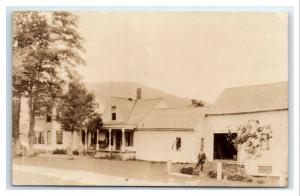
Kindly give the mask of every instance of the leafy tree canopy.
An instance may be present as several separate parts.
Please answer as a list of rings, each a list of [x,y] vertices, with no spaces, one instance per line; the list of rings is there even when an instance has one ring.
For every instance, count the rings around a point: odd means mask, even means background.
[[[242,147],[249,156],[255,155],[258,152],[263,148],[269,148],[267,147],[261,146],[272,138],[272,130],[270,125],[261,125],[260,121],[256,120],[249,120],[248,122],[244,124],[239,126],[236,130],[231,130],[229,127],[227,128],[228,132],[228,138],[227,136],[228,141],[232,143],[234,147],[238,150]],[[233,132],[237,133],[237,137],[233,136]]]
[[[84,51],[82,45],[83,39],[77,31],[76,28],[77,19],[75,15],[69,12],[51,12],[23,11],[13,13],[13,94],[16,98],[24,96],[28,98],[29,130],[28,134],[29,138],[29,154],[33,153],[33,142],[35,123],[35,116],[47,113],[52,110],[54,104],[59,100],[62,93],[62,89],[69,79],[77,75],[74,66],[85,64],[80,52]]]
[[[204,107],[206,105],[204,101],[195,99],[191,99],[191,103],[190,107]]]
[[[95,108],[97,104],[95,102],[94,96],[92,93],[88,92],[84,85],[78,80],[74,80],[69,83],[69,88],[67,93],[63,97],[61,106],[60,106],[62,114],[60,120],[62,124],[62,129],[66,131],[74,132],[83,130],[86,126],[93,127],[98,127],[102,126],[101,116],[95,112]]]

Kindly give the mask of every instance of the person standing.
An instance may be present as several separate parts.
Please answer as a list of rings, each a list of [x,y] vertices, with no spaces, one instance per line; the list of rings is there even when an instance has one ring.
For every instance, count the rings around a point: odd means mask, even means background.
[[[206,156],[204,152],[203,153],[202,149],[198,155],[198,162],[196,166],[196,170],[200,165],[200,170],[203,171],[203,166],[206,160]]]

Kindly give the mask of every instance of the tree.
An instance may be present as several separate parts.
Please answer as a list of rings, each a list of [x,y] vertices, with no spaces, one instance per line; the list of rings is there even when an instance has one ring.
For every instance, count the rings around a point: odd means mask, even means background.
[[[73,133],[78,132],[84,130],[88,126],[91,128],[99,128],[102,124],[100,115],[95,112],[96,104],[94,95],[88,91],[82,83],[78,80],[75,79],[69,83],[69,87],[68,91],[62,98],[62,102],[60,107],[61,115],[60,121],[62,125],[62,129],[71,133],[71,147],[73,151]]]
[[[191,103],[190,107],[202,107],[206,105],[204,101],[195,99],[191,99]]]
[[[238,153],[243,148],[247,155],[251,157],[257,154],[263,148],[268,149],[268,146],[264,146],[262,145],[268,143],[269,141],[272,137],[272,130],[270,125],[261,125],[259,121],[257,120],[249,120],[248,122],[244,124],[239,126],[236,130],[230,130],[230,128],[227,128],[228,130],[227,140],[235,147]],[[233,132],[235,132],[238,134],[235,136],[233,136]],[[240,162],[239,157],[238,160]]]
[[[103,124],[102,119],[100,114],[97,113],[93,113],[95,114],[93,115],[88,119],[87,120],[86,126],[87,130],[91,132],[91,131],[98,130],[102,127]]]
[[[83,51],[82,42],[83,40],[80,35],[76,30],[76,16],[68,12],[56,12],[43,14],[39,12],[28,11],[30,12],[15,12],[13,19],[14,23],[13,36],[13,53],[14,57],[13,68],[13,85],[14,95],[19,97],[23,96],[28,98],[29,129],[28,133],[29,149],[29,154],[33,154],[33,142],[35,122],[36,115],[43,115],[50,112],[54,104],[59,98],[62,91],[62,86],[69,76],[75,75],[73,67],[76,65],[84,64],[84,60],[80,56],[79,51]]]

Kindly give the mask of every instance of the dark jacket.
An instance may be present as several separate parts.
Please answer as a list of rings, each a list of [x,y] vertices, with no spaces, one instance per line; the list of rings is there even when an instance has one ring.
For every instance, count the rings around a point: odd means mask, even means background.
[[[206,159],[206,157],[205,153],[199,153],[198,156],[198,161],[202,161],[200,162],[204,163]]]

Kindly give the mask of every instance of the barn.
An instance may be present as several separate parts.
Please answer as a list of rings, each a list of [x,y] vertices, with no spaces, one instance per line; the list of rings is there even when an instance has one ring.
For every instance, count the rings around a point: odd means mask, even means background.
[[[225,89],[218,98],[212,107],[205,115],[204,121],[205,133],[205,151],[209,161],[235,162],[239,159],[249,174],[255,175],[267,175],[276,176],[287,175],[288,167],[288,82],[276,83],[261,85],[238,87]],[[253,120],[258,121],[261,125],[270,126],[272,133],[272,138],[261,145],[260,151],[251,157],[247,156],[242,149],[238,152],[227,142],[225,137],[228,133],[228,128],[234,130],[241,125]]]

